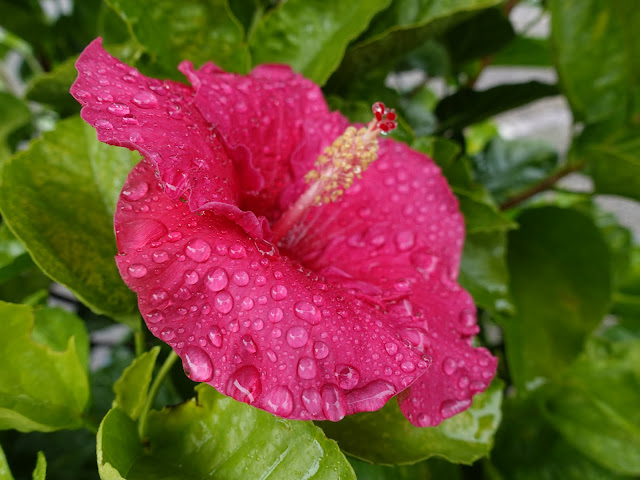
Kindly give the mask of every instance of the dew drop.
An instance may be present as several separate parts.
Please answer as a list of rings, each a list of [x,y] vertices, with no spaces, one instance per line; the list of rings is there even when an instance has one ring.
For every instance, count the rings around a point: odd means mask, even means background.
[[[233,244],[229,249],[229,257],[234,259],[238,259],[245,258],[247,255],[245,248],[242,245],[238,244]]]
[[[214,302],[215,307],[218,312],[225,314],[229,313],[233,307],[233,297],[226,291],[220,291],[216,296]]]
[[[205,241],[201,239],[196,238],[188,242],[185,248],[185,252],[186,256],[195,261],[201,263],[206,261],[210,258],[211,252],[211,248],[209,244]]]
[[[255,319],[253,322],[253,329],[257,331],[261,331],[264,327],[264,323],[263,320],[259,319]]]
[[[459,330],[462,334],[467,335],[472,335],[476,334],[479,330],[476,323],[476,315],[473,309],[466,308],[460,312],[458,320]]]
[[[442,367],[445,374],[450,376],[454,374],[457,368],[457,364],[455,360],[451,357],[447,357],[444,361]]]
[[[294,308],[294,312],[297,317],[304,320],[312,325],[316,325],[320,323],[321,319],[321,315],[319,311],[313,304],[304,301],[300,301],[295,303]]]
[[[405,231],[396,233],[395,239],[396,245],[399,251],[403,252],[409,250],[414,246],[415,242],[415,234],[410,231]]]
[[[166,290],[162,289],[158,289],[153,292],[152,292],[151,296],[153,303],[158,304],[168,300],[169,296],[168,292]]]
[[[222,268],[217,268],[217,269],[208,273],[204,282],[207,288],[213,292],[217,292],[222,290],[227,287],[228,283],[228,277],[226,271]]]
[[[169,257],[166,251],[162,250],[158,250],[153,252],[152,257],[153,261],[158,264],[163,263],[167,261]]]
[[[319,359],[319,360],[323,359],[327,357],[329,353],[329,348],[324,342],[320,341],[317,341],[314,343],[313,350],[315,358]]]
[[[98,128],[106,130],[113,130],[113,124],[109,121],[105,119],[99,119],[95,121],[95,126]]]
[[[398,347],[396,343],[391,342],[387,342],[385,345],[385,349],[388,354],[390,355],[394,355],[397,353]]]
[[[136,279],[144,277],[147,273],[147,269],[144,265],[140,264],[133,264],[128,267],[128,273],[132,278],[136,278]]]
[[[185,279],[185,283],[189,285],[193,285],[197,283],[199,279],[199,274],[195,271],[192,270],[190,271],[185,272],[184,279]]]
[[[322,398],[319,392],[314,388],[310,388],[302,391],[301,397],[303,404],[306,410],[310,413],[315,416],[319,415],[322,411]]]
[[[122,117],[130,113],[130,109],[129,108],[126,104],[120,103],[113,103],[107,107],[107,110],[112,114],[119,117]]]
[[[210,342],[214,347],[219,348],[222,346],[223,337],[220,328],[217,326],[212,326],[209,330],[207,336]]]
[[[164,318],[163,314],[160,311],[157,310],[153,311],[148,315],[147,315],[146,319],[149,323],[154,324],[161,322]]]
[[[139,125],[139,122],[135,116],[131,114],[127,114],[122,117],[123,124],[124,123],[130,125]],[[145,140],[143,138],[140,134],[136,132],[135,137],[133,133],[130,137],[130,141],[134,143],[141,143]]]
[[[211,360],[204,350],[194,345],[188,345],[182,352],[183,367],[188,377],[195,382],[208,382],[213,376],[213,366]]]
[[[262,387],[259,372],[255,366],[247,365],[238,369],[230,376],[226,386],[226,394],[236,400],[250,404],[254,403],[260,395],[262,391]]]
[[[266,352],[265,351],[267,357],[270,361],[275,363],[276,362],[278,358],[276,354],[273,350],[269,349],[267,349]]]
[[[275,307],[269,311],[268,317],[269,319],[272,323],[276,323],[280,322],[283,318],[284,315],[282,309],[278,308],[280,307]]]
[[[271,297],[275,300],[277,301],[282,300],[286,297],[288,292],[287,291],[286,287],[283,285],[274,285],[271,289]]]
[[[415,368],[415,364],[411,361],[405,361],[401,363],[400,368],[406,373],[410,373],[414,371],[416,367]]]
[[[254,305],[254,300],[249,297],[245,297],[240,301],[240,306],[243,311],[249,311],[253,309]]]
[[[432,425],[432,421],[430,416],[428,414],[422,413],[417,416],[417,423],[419,427],[427,427]]]
[[[317,371],[317,365],[314,359],[307,357],[302,357],[299,361],[297,367],[297,373],[300,378],[305,379],[312,379],[316,377]]]
[[[265,409],[276,415],[283,417],[288,417],[292,412],[294,407],[293,396],[290,390],[286,386],[280,385],[274,388],[265,394],[263,405]]]
[[[158,107],[158,102],[157,98],[153,93],[145,91],[141,91],[136,94],[132,97],[132,102],[139,107],[145,109],[149,109]]]
[[[235,284],[239,286],[244,286],[248,285],[249,281],[249,276],[247,272],[242,270],[235,271],[232,277]]]
[[[246,335],[242,337],[241,341],[243,346],[246,351],[254,355],[257,351],[257,347],[255,342],[251,336],[250,335]]]
[[[340,364],[336,366],[335,373],[339,386],[343,389],[348,390],[355,388],[359,382],[360,375],[358,370],[350,365]]]
[[[256,278],[255,282],[256,286],[264,286],[266,283],[266,277],[265,277],[261,275],[261,276],[256,277]]]
[[[169,232],[167,235],[167,237],[168,241],[172,242],[176,242],[182,239],[182,235],[181,232],[175,231],[173,232]]]
[[[161,331],[160,334],[161,339],[166,342],[170,341],[175,338],[175,334],[174,330],[170,328],[166,328]]]
[[[327,419],[334,422],[339,421],[346,415],[347,405],[343,393],[334,385],[325,385],[322,389],[321,397],[322,399],[322,409]]]
[[[286,340],[289,345],[294,348],[300,348],[306,345],[308,341],[308,333],[303,327],[297,326],[292,326],[288,331],[286,336]]]

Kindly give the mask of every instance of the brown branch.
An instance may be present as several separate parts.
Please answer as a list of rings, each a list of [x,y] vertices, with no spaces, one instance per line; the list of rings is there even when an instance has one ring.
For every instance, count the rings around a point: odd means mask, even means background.
[[[572,173],[579,171],[585,166],[584,162],[581,162],[565,166],[552,175],[544,179],[538,183],[514,196],[509,198],[500,205],[499,209],[503,211],[516,206],[521,203],[538,194],[550,189],[561,179]]]

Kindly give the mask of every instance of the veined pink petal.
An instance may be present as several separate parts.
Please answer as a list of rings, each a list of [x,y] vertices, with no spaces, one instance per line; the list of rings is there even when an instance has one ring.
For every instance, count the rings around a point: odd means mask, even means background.
[[[138,294],[140,310],[152,332],[173,347],[183,360],[185,369],[193,380],[210,384],[223,393],[283,417],[299,419],[338,420],[347,414],[378,409],[391,397],[411,384],[428,368],[429,363],[394,331],[387,327],[384,312],[354,296],[338,285],[327,284],[322,277],[279,254],[274,246],[263,240],[256,240],[222,215],[192,213],[184,203],[173,201],[163,194],[150,165],[142,161],[130,174],[123,192],[144,191],[141,195],[122,194],[118,203],[115,224],[120,250],[117,263],[124,280]],[[411,361],[415,369],[408,371],[402,366]]]

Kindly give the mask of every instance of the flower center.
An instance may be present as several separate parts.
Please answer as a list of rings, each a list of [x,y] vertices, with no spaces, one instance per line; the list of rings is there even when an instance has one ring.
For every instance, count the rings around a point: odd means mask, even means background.
[[[378,141],[378,134],[386,135],[397,127],[396,116],[394,109],[387,109],[382,102],[376,102],[372,107],[374,118],[365,127],[358,129],[351,126],[329,146],[325,148],[323,153],[318,158],[313,167],[304,177],[308,186],[304,193],[296,200],[273,226],[273,243],[278,244],[296,224],[300,221],[310,208],[324,204],[338,201],[345,192],[353,183],[355,178],[359,178],[372,162],[376,160],[379,146]]]

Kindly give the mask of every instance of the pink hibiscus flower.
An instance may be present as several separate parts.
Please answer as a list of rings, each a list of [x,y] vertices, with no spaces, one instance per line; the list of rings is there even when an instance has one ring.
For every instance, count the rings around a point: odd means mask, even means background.
[[[406,417],[416,426],[432,426],[470,406],[472,395],[485,390],[495,373],[496,361],[485,348],[472,348],[471,339],[478,331],[472,299],[456,282],[465,228],[456,200],[437,167],[429,158],[392,139],[377,139],[377,134],[394,126],[392,114],[376,104],[377,118],[366,128],[356,131],[340,113],[330,113],[318,86],[282,65],[261,65],[245,76],[226,73],[210,63],[197,70],[186,60],[178,67],[193,86],[149,78],[105,53],[99,39],[88,46],[77,62],[79,75],[70,92],[83,104],[82,117],[95,128],[101,141],[139,151],[144,158],[129,174],[114,215],[118,252],[116,259],[123,280],[138,294],[139,308],[150,330],[178,353],[191,380],[208,383],[224,394],[286,418],[337,421],[349,414],[380,409],[395,394]]]

